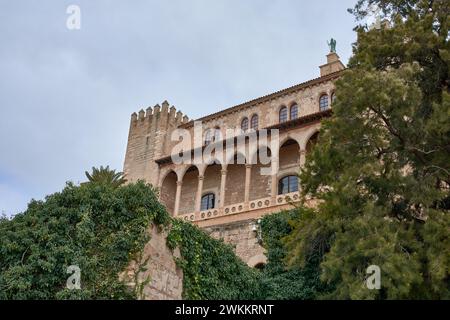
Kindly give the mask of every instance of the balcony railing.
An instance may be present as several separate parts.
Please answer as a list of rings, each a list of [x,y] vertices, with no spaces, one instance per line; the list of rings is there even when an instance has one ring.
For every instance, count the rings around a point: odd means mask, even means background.
[[[300,196],[299,192],[293,192],[287,194],[277,195],[275,199],[275,203],[272,203],[272,197],[267,197],[249,201],[248,203],[243,202],[219,208],[179,215],[178,218],[182,219],[186,221],[199,221],[213,219],[221,216],[225,216],[248,212],[266,208],[280,206],[300,201]]]

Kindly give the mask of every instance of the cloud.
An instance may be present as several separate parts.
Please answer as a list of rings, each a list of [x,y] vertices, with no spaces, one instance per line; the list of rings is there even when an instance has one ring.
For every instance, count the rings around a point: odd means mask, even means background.
[[[114,2],[81,0],[77,1],[41,1],[37,2],[5,1],[0,4],[0,39],[2,46],[0,54],[0,171],[14,178],[16,184],[12,188],[11,181],[0,178],[2,191],[0,206],[13,211],[21,210],[30,198],[41,198],[62,188],[67,180],[84,181],[84,171],[93,166],[106,165],[121,170],[125,152],[130,115],[134,111],[168,100],[191,118],[196,118],[318,76],[318,66],[324,62],[327,51],[326,40],[332,37],[338,40],[338,51],[344,62],[348,59],[355,36],[352,31],[353,19],[345,10],[355,1],[283,1],[191,0]],[[81,30],[71,31],[66,28],[66,7],[71,4],[78,4],[81,9]]]

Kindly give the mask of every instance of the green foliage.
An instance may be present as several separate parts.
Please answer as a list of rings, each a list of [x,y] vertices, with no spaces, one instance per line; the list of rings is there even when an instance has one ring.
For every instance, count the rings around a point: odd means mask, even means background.
[[[126,181],[122,172],[117,172],[114,170],[109,169],[109,166],[103,167],[101,165],[99,169],[94,167],[92,169],[92,174],[86,171],[85,174],[88,179],[89,183],[93,183],[110,185],[115,188],[123,185]]]
[[[286,262],[287,252],[284,242],[284,238],[291,233],[292,229],[291,224],[293,220],[298,219],[302,210],[309,210],[301,207],[297,209],[278,213],[265,216],[261,221],[261,223],[264,245],[267,251],[268,262],[262,272],[261,281],[261,291],[260,295],[262,299],[289,300],[301,299],[299,300],[313,299],[320,293],[324,292],[328,289],[320,280],[320,272],[318,262],[318,256],[310,256],[305,266],[301,268],[297,266],[288,269]]]
[[[45,201],[32,201],[25,212],[17,215],[12,220],[0,219],[0,299],[126,299],[135,297],[135,292],[130,292],[118,278],[118,274],[123,271],[130,261],[139,255],[148,239],[147,229],[150,224],[167,225],[170,219],[162,205],[158,202],[153,188],[141,182],[117,188],[112,185],[102,184],[85,184],[79,187],[69,183],[62,192],[47,196]],[[81,290],[66,290],[66,280],[70,275],[65,272],[69,265],[77,265],[81,270]]]
[[[259,290],[259,272],[246,266],[234,253],[232,247],[219,240],[213,239],[202,230],[192,224],[184,222],[180,220],[174,220],[167,241],[170,248],[174,250],[177,246],[180,249],[181,257],[177,262],[182,269],[184,277],[183,284],[183,298],[192,300],[205,299],[209,300],[220,299],[254,299],[258,298]]]
[[[357,28],[358,38],[348,69],[337,83],[337,99],[333,106],[333,117],[323,123],[319,144],[307,158],[307,163],[301,175],[303,195],[316,197],[320,201],[316,209],[302,212],[293,224],[294,230],[287,238],[290,266],[305,266],[311,252],[321,252],[321,280],[335,288],[322,297],[344,299],[450,299],[450,219],[449,215],[450,157],[450,96],[448,88],[449,53],[448,30],[449,1],[404,1],[360,0],[355,10],[358,15],[364,16],[364,5],[373,4],[381,6],[390,22],[390,28],[368,30],[363,27]],[[381,267],[381,290],[368,290],[364,283],[367,267],[373,264]]]

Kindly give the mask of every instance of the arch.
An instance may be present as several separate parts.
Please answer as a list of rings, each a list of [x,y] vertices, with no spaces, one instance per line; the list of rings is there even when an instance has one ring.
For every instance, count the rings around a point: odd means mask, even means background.
[[[286,106],[282,106],[279,111],[279,123],[283,123],[288,121],[289,120],[288,115],[288,108]]]
[[[254,266],[255,269],[260,270],[262,271],[262,269],[263,271],[266,265],[266,264],[261,262]]]
[[[186,170],[182,178],[182,183],[180,200],[179,215],[195,212],[195,202],[197,191],[198,185],[199,169],[195,166],[189,166]]]
[[[259,254],[250,258],[247,263],[248,266],[253,268],[260,264],[266,265],[267,263],[267,257],[263,254]]]
[[[330,95],[330,105],[333,105],[336,99],[336,92],[333,90]]]
[[[300,157],[300,144],[294,139],[289,136],[280,144],[279,155],[279,167],[280,171],[286,170],[293,167],[297,167],[299,165]]]
[[[177,173],[178,177],[178,181],[183,181],[184,177],[187,172],[188,171],[193,169],[193,168],[197,169],[198,172],[201,172],[202,170],[201,165],[197,166],[198,165],[186,165],[179,169]]]
[[[295,140],[293,141],[297,142],[300,146],[301,144],[298,139],[293,135],[289,134],[280,139],[279,147],[281,150],[281,148],[286,142],[290,140]]]
[[[159,185],[160,189],[163,183],[163,182],[167,176],[168,175],[172,172],[175,173],[176,177],[177,177],[177,181],[179,181],[179,176],[177,172],[173,169],[171,168],[167,168],[169,169],[166,169],[160,173]]]
[[[175,171],[169,169],[163,177],[161,181],[160,196],[160,200],[165,206],[168,211],[172,216],[174,212],[176,192],[178,177]]]
[[[306,147],[309,141],[314,135],[319,133],[319,128],[312,128],[312,129],[308,131],[308,133],[302,141],[301,145],[302,149],[302,150],[306,150]]]
[[[311,152],[313,147],[317,144],[319,137],[319,131],[316,131],[309,137],[305,145],[305,150],[307,154]]]

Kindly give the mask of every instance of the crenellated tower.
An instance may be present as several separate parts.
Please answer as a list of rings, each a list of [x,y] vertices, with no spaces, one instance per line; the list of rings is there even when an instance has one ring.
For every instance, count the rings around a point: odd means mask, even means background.
[[[159,167],[154,161],[170,153],[171,143],[170,138],[173,131],[180,125],[189,121],[188,117],[184,115],[173,106],[171,108],[166,100],[160,105],[156,104],[153,108],[149,107],[145,112],[142,108],[138,113],[133,113],[131,117],[127,147],[124,165],[124,171],[127,181],[132,182],[143,178],[148,182],[157,187],[159,172]]]

